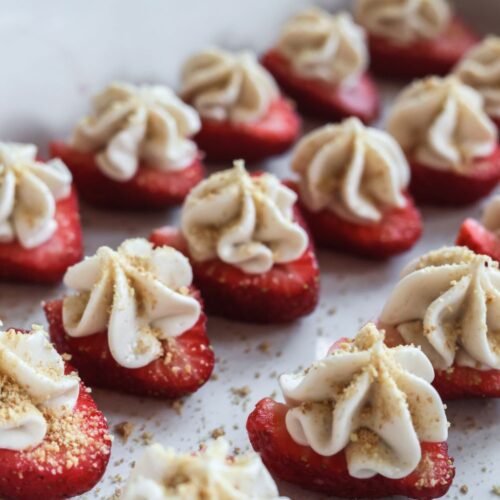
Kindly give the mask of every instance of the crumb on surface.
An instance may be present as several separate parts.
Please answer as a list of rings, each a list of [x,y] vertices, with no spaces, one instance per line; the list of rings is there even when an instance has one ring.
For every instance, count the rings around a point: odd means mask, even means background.
[[[130,422],[126,421],[114,425],[114,429],[115,433],[120,437],[123,443],[127,443],[128,439],[132,433],[134,428],[134,424]]]

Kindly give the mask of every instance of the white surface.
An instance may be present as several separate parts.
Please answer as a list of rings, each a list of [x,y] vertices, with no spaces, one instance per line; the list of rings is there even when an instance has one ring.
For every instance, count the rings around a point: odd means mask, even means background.
[[[219,44],[233,48],[252,47],[261,51],[271,42],[285,16],[311,2],[304,0],[254,0],[248,3],[225,0],[144,0],[140,2],[131,0],[0,0],[0,43],[2,50],[3,75],[0,96],[0,138],[34,142],[43,148],[49,140],[67,136],[76,119],[88,108],[88,96],[112,79],[129,79],[135,82],[165,82],[176,85],[180,64],[189,53],[207,44]],[[466,215],[479,215],[479,206],[455,211],[424,209],[425,234],[422,241],[410,252],[387,263],[374,263],[326,252],[319,252],[322,275],[321,304],[313,315],[290,326],[254,326],[210,318],[209,331],[218,360],[215,372],[219,379],[207,383],[198,393],[186,399],[182,414],[178,415],[167,402],[142,399],[96,390],[94,396],[112,425],[127,420],[137,424],[126,446],[116,438],[112,458],[104,480],[88,498],[109,498],[120,485],[118,474],[127,477],[131,462],[142,452],[141,434],[149,432],[160,442],[186,450],[193,449],[216,428],[222,425],[235,447],[248,448],[245,421],[255,402],[278,390],[276,374],[309,364],[316,355],[324,355],[332,340],[340,336],[352,336],[363,323],[377,316],[403,265],[410,259],[430,249],[453,242],[459,225]],[[450,433],[451,454],[456,457],[457,477],[447,498],[494,498],[490,491],[494,484],[500,484],[499,448],[500,444],[500,403],[492,400],[450,403],[448,415],[453,424]],[[126,237],[148,235],[151,229],[175,219],[175,211],[152,214],[109,214],[83,206],[82,210],[86,253],[92,253],[101,244],[116,246]],[[34,322],[46,324],[40,305],[41,300],[63,295],[63,288],[0,284],[0,316],[6,325],[25,327]],[[475,23],[482,22],[486,29],[500,19],[500,4],[495,0],[463,1]],[[297,500],[325,498],[282,484],[281,492]],[[287,156],[261,165],[284,176],[288,172]],[[240,401],[230,390],[248,385],[252,392]],[[265,340],[271,343],[270,353],[262,353],[257,346]],[[463,496],[457,489],[463,484],[468,484],[469,493]],[[389,98],[396,88],[384,87],[384,97]],[[320,5],[337,5],[323,0]]]

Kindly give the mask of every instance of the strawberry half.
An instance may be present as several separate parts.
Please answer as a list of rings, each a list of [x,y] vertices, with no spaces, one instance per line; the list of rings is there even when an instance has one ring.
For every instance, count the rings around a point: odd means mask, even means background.
[[[289,181],[285,184],[299,194],[299,205],[314,240],[318,246],[355,254],[366,258],[383,259],[406,251],[412,247],[420,237],[422,233],[422,224],[421,217],[410,196],[406,195],[407,203],[405,207],[389,209],[385,212],[381,221],[375,224],[358,224],[345,220],[328,209],[324,209],[318,212],[311,212],[300,200],[300,191],[298,185],[294,182]]]
[[[460,206],[472,203],[488,195],[496,186],[500,180],[500,146],[488,157],[475,159],[468,173],[462,174],[451,171],[440,170],[420,164],[410,159],[411,175],[410,191],[418,202],[447,206]]]
[[[378,117],[380,101],[377,89],[374,82],[368,74],[362,75],[357,84],[351,87],[344,87],[334,86],[318,79],[306,78],[297,75],[286,58],[281,55],[277,50],[272,49],[263,56],[261,62],[274,77],[284,92],[292,98],[302,112],[331,121],[338,121],[351,116],[355,116],[365,123],[370,123]]]
[[[490,256],[494,260],[500,261],[500,238],[494,233],[485,228],[481,223],[473,219],[469,218],[462,223],[455,243],[460,246],[465,246],[477,253]]]
[[[259,402],[247,421],[247,430],[251,444],[260,455],[267,468],[278,477],[307,489],[321,492],[332,496],[348,498],[357,498],[362,497],[377,498],[395,495],[401,495],[417,499],[431,499],[443,496],[450,488],[455,472],[453,461],[448,455],[446,443],[422,443],[422,459],[416,470],[404,478],[396,480],[377,475],[369,479],[357,479],[349,475],[344,451],[329,457],[320,456],[309,447],[296,444],[287,431],[285,419],[288,408],[285,404],[277,403],[268,397]]]
[[[275,264],[270,271],[260,274],[248,274],[236,267],[218,260],[200,262],[190,259],[196,285],[201,291],[207,310],[211,313],[235,320],[262,323],[275,323],[292,321],[313,311],[317,305],[319,293],[319,267],[311,244],[299,259],[285,264]],[[165,227],[155,230],[150,237],[150,241],[157,246],[171,245],[189,258],[188,245],[178,229]]]
[[[226,121],[219,121],[203,118],[201,131],[193,138],[198,146],[206,155],[209,161],[230,161],[241,158],[248,162],[253,162],[285,152],[296,140],[300,132],[301,124],[300,119],[291,104],[282,97],[272,102],[266,115],[257,122],[236,124]]]
[[[39,446],[27,450],[19,451],[0,449],[0,497],[19,500],[47,499],[54,500],[81,495],[94,487],[104,474],[110,457],[111,447],[111,438],[108,432],[108,426],[104,415],[100,412],[85,386],[81,383],[78,400],[72,412],[64,414],[59,418],[49,418],[49,428],[44,440]],[[67,366],[67,373],[74,371]]]
[[[181,171],[163,171],[145,166],[139,166],[137,173],[131,180],[124,182],[117,182],[104,175],[96,164],[94,153],[81,153],[68,144],[61,142],[54,142],[50,144],[50,156],[62,159],[72,173],[79,192],[86,201],[101,208],[146,210],[163,208],[181,203],[192,188],[204,178],[204,168],[199,158],[195,159],[191,165]]]
[[[411,79],[424,77],[430,75],[447,75],[469,49],[478,43],[479,39],[460,19],[456,18],[451,21],[447,30],[434,40],[426,40],[407,45],[397,44],[387,39],[377,36],[369,35],[370,63],[370,70],[382,77]]]
[[[44,304],[44,309],[49,325],[51,339],[58,351],[72,354],[72,363],[78,370],[81,378],[90,386],[101,387],[133,394],[165,398],[176,398],[195,392],[209,379],[214,367],[214,355],[206,333],[206,316],[202,313],[198,321],[193,327],[177,337],[173,337],[164,343],[164,356],[141,368],[131,369],[120,366],[111,355],[108,344],[107,332],[101,332],[86,337],[74,338],[67,335],[62,322],[62,300],[54,300]]]
[[[9,243],[0,243],[0,279],[5,280],[52,284],[60,281],[68,267],[80,261],[83,254],[83,246],[77,192],[73,189],[67,198],[57,201],[55,219],[57,223],[57,228],[51,239],[36,247],[29,249],[24,248],[16,241]]]

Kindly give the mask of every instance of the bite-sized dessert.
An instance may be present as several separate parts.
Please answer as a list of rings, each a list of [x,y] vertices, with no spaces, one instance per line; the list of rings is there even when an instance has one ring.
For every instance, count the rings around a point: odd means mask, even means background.
[[[284,26],[275,46],[263,56],[262,63],[273,75],[285,93],[294,99],[302,112],[332,121],[355,115],[366,123],[373,121],[379,113],[379,95],[374,82],[367,72],[369,58],[363,29],[354,23],[348,13],[333,15],[318,8],[312,8],[298,14],[290,19]]]
[[[181,203],[187,194],[205,175],[196,144],[189,139],[200,129],[200,118],[195,110],[180,100],[169,88],[158,85],[146,85],[136,86],[125,83],[113,83],[95,97],[91,113],[78,124],[69,142],[53,142],[50,146],[51,154],[62,159],[70,168],[79,192],[86,201],[100,207],[122,209],[157,209]]]
[[[201,446],[198,453],[178,453],[172,448],[165,448],[158,444],[154,444],[148,447],[142,456],[136,463],[119,500],[142,500],[146,499],[165,500],[289,500],[280,496],[276,485],[257,454],[251,452],[247,454],[234,456],[230,452],[229,445],[224,439],[220,438]]]
[[[315,242],[320,246],[341,250],[372,258],[385,258],[411,248],[421,235],[422,227],[420,215],[406,191],[410,178],[410,170],[405,157],[397,142],[386,132],[366,127],[357,118],[350,118],[339,124],[325,126],[315,130],[301,139],[294,152],[292,159],[292,169],[300,175],[299,183],[289,183],[298,192],[301,209]]]
[[[292,321],[313,311],[317,304],[319,291],[319,270],[312,244],[296,205],[297,195],[272,174],[264,173],[249,175],[242,161],[236,161],[233,168],[214,174],[194,188],[183,205],[180,231],[171,227],[160,228],[153,233],[150,239],[156,246],[170,245],[187,255],[193,268],[195,285],[200,289],[208,311],[215,314],[242,321],[269,323]]]
[[[483,397],[500,397],[500,331],[499,327],[500,307],[500,272],[498,263],[484,255],[479,255],[464,247],[446,247],[428,253],[410,264],[403,270],[401,279],[388,299],[380,318],[381,325],[388,330],[388,342],[418,345],[429,358],[436,372],[434,385],[444,399]]]
[[[400,144],[407,156],[412,172],[410,190],[418,201],[444,205],[464,205],[478,200],[492,191],[500,179],[500,149],[497,142],[497,131],[495,125],[488,117],[483,108],[483,100],[480,94],[472,88],[464,84],[455,75],[445,78],[432,77],[412,83],[397,97],[389,116],[387,129]]]
[[[500,195],[494,195],[486,206],[483,215],[482,220],[478,221],[472,218],[468,218],[462,223],[455,243],[460,246],[465,246],[477,253],[487,255],[496,261],[500,261]]]
[[[62,299],[48,302],[43,306],[50,326],[50,335],[58,351],[71,354],[73,364],[79,371],[81,377],[88,385],[108,388],[134,394],[168,398],[178,397],[195,392],[207,381],[213,371],[214,355],[206,334],[206,318],[202,310],[200,294],[192,285],[192,271],[187,259],[173,248],[165,247],[154,249],[148,241],[140,238],[125,240],[116,251],[104,246],[99,248],[95,255],[68,269],[64,279],[65,285],[76,292]]]
[[[307,489],[320,491],[328,495],[349,498],[375,498],[399,495],[419,499],[437,498],[445,494],[451,485],[455,471],[447,450],[448,425],[443,404],[438,394],[431,384],[434,373],[430,362],[420,349],[412,346],[387,347],[384,343],[384,333],[371,324],[366,324],[353,340],[342,339],[334,344],[326,357],[317,361],[304,371],[280,376],[280,384],[286,403],[282,404],[268,398],[261,400],[248,418],[247,428],[251,443],[272,474]]]
[[[28,500],[40,498],[57,500],[82,494],[93,488],[103,475],[110,457],[111,441],[105,417],[97,408],[87,388],[82,384],[74,371],[53,348],[41,327],[34,325],[30,332],[11,329],[0,333],[0,496],[5,499]]]
[[[282,96],[273,78],[251,52],[240,52],[236,53],[213,48],[199,52],[187,60],[182,70],[181,96],[198,111],[201,117],[201,129],[195,137],[198,146],[207,155],[207,159],[213,161],[231,161],[237,158],[243,158],[247,161],[255,161],[284,152],[294,143],[300,133],[300,120],[291,103]]]
[[[500,129],[500,37],[496,36],[488,36],[483,42],[470,50],[456,67],[454,73],[466,84],[476,89],[483,96],[485,108],[487,113]]]
[[[370,68],[380,76],[402,78],[416,78],[432,75],[446,75],[468,50],[478,42],[478,36],[451,10],[448,0],[356,0],[354,9],[356,21],[368,31],[371,62]]]
[[[72,175],[61,160],[55,159],[44,163],[37,159],[37,147],[30,144],[0,143],[0,279],[16,281],[47,283],[59,282],[67,268],[81,259],[83,250],[81,228],[77,195],[72,186]]]

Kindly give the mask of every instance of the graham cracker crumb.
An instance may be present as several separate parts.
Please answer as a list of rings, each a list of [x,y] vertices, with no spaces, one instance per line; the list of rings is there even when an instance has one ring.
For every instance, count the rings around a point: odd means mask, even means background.
[[[128,439],[132,433],[134,428],[134,424],[130,422],[126,421],[125,421],[118,424],[114,426],[114,431],[121,439],[123,443],[127,443]]]

